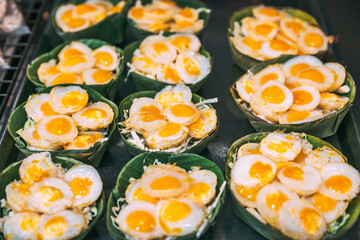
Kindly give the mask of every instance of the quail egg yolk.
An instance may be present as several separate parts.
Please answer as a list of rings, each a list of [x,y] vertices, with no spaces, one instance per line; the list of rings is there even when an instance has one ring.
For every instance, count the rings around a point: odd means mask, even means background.
[[[65,59],[70,57],[73,56],[83,56],[83,52],[80,51],[74,48],[70,48],[66,50],[63,54],[63,56]]]
[[[13,185],[13,187],[17,189],[20,194],[24,197],[28,196],[29,192],[29,186],[28,184],[20,183],[16,184],[18,185]]]
[[[53,202],[63,198],[63,195],[61,191],[57,188],[50,186],[44,186],[40,188],[39,191],[41,198],[50,202]]]
[[[40,110],[43,112],[44,116],[51,116],[59,114],[55,112],[52,108],[49,102],[45,102],[41,105]]]
[[[321,216],[316,210],[309,208],[305,208],[301,210],[299,214],[300,221],[302,222],[304,226],[306,231],[310,233],[316,233],[321,225]]]
[[[130,10],[132,12],[130,13],[133,18],[136,19],[142,19],[144,16],[144,10],[141,8],[135,7]]]
[[[64,135],[70,132],[72,128],[72,124],[66,119],[62,118],[56,118],[49,121],[46,126],[46,130],[50,133],[56,135]]]
[[[255,27],[255,31],[260,34],[262,35],[266,35],[265,36],[269,34],[272,30],[274,28],[270,25],[265,23],[264,24],[260,24]]]
[[[121,6],[115,6],[113,7],[109,10],[110,14],[115,13],[120,13],[122,11],[123,7]]]
[[[171,110],[172,114],[177,117],[190,117],[194,115],[195,114],[195,110],[191,107],[185,104],[177,104],[173,106],[172,106],[170,110]]]
[[[65,218],[60,216],[56,216],[47,221],[44,226],[44,235],[49,238],[54,237],[58,237],[63,235],[68,229],[68,223],[67,223]]]
[[[238,185],[237,184],[236,189],[239,195],[248,200],[252,201],[256,201],[257,194],[258,192],[258,188],[248,188]]]
[[[297,22],[294,21],[290,21],[286,23],[286,27],[290,28],[293,32],[297,34],[298,33],[303,29],[303,25]]]
[[[263,8],[265,9],[261,9],[260,12],[262,14],[269,16],[276,16],[280,13],[275,9],[273,8]]]
[[[246,37],[248,38],[244,38],[242,42],[248,47],[252,49],[255,52],[261,49],[262,47],[261,42],[259,42],[250,37]]]
[[[156,114],[160,114],[160,112],[159,108],[156,107],[156,106],[149,104],[151,105],[143,105],[140,109],[139,111],[144,112],[150,112]]]
[[[336,206],[337,205],[336,200],[335,200],[324,195],[318,192],[312,196],[312,204],[316,207],[322,212],[328,212],[334,209]]]
[[[83,26],[85,22],[85,20],[81,18],[74,18],[72,19],[71,19],[67,22],[66,23],[67,26],[71,28],[75,28]]]
[[[349,192],[352,187],[352,182],[349,178],[342,175],[336,175],[329,178],[325,181],[325,187],[331,191],[334,192],[343,194]]]
[[[165,43],[157,42],[159,43],[155,43],[152,45],[154,50],[155,50],[156,54],[160,55],[161,54],[164,52],[167,52],[168,50],[168,48],[166,44]]]
[[[40,220],[40,216],[35,216],[37,217],[31,216],[32,217],[26,216],[24,216],[21,221],[20,226],[22,230],[31,232],[36,230],[36,227]]]
[[[65,11],[61,16],[61,20],[66,23],[73,19],[72,14],[72,9]]]
[[[187,21],[179,21],[178,23],[177,21],[177,26],[181,28],[187,28],[193,26],[193,22]]]
[[[37,182],[42,178],[48,175],[46,171],[42,171],[44,170],[38,165],[34,164],[26,168],[23,181],[27,183],[30,183]]]
[[[71,189],[74,194],[75,199],[78,199],[88,195],[93,185],[93,181],[88,178],[84,177],[85,178],[79,177],[77,177],[70,181],[69,185]]]
[[[162,217],[167,221],[174,222],[176,222],[185,218],[186,218],[187,215],[191,213],[191,207],[187,204],[179,201],[173,200],[175,201],[172,201],[167,205],[162,213]]]
[[[262,99],[273,104],[279,104],[283,102],[285,98],[285,95],[281,88],[280,88],[276,86],[270,86],[268,87],[262,91],[261,95]]]
[[[304,38],[305,44],[309,47],[313,47],[317,48],[322,46],[324,41],[322,36],[316,33],[308,33],[307,35],[306,33],[305,40]]]
[[[261,77],[260,80],[260,84],[263,85],[267,82],[273,80],[277,80],[278,78],[278,74],[276,73],[271,73],[267,74]]]
[[[287,118],[287,121],[291,123],[292,122],[296,122],[307,118],[310,117],[310,113],[307,111],[300,111],[293,110],[289,111]]]
[[[209,185],[205,183],[200,182],[196,182],[198,183],[191,184],[190,188],[187,194],[187,197],[196,201],[201,201],[202,197],[204,196],[208,196],[210,195],[210,191],[211,189]]]
[[[130,229],[131,229],[138,232],[150,232],[154,229],[156,224],[156,220],[153,216],[153,215],[146,211],[140,210],[136,210],[138,211],[134,211],[127,216],[126,221],[126,222]]]
[[[133,195],[134,200],[137,201],[146,201],[152,203],[156,205],[159,200],[160,199],[154,198],[144,193],[142,189],[141,188],[137,188],[139,189],[136,189]]]
[[[190,8],[184,8],[178,13],[184,17],[189,18],[193,18],[194,14],[193,16],[193,13]]]
[[[150,69],[155,68],[156,68],[158,64],[150,58],[148,57],[140,57],[136,58],[135,55],[132,60],[134,62],[139,61],[143,61],[144,63],[143,67],[146,68]]]
[[[65,108],[72,106],[73,107],[80,107],[85,106],[88,101],[88,94],[86,93],[81,93],[78,91],[73,91],[69,93],[68,93],[61,99],[61,103],[63,104]]]
[[[301,105],[305,105],[311,102],[312,102],[313,98],[311,93],[307,91],[303,90],[295,90],[297,91],[293,91],[293,97],[294,95],[293,104]]]
[[[286,51],[290,49],[290,45],[286,42],[284,40],[278,39],[274,39],[270,40],[270,44],[269,42],[271,48],[278,51]]]
[[[160,104],[165,105],[172,102],[183,101],[184,95],[181,93],[161,93],[163,94],[159,95],[158,99],[157,99]]]
[[[189,37],[185,36],[179,36],[177,37],[172,40],[172,44],[178,48],[181,49],[187,49],[189,48],[191,43],[191,39]]]
[[[106,117],[107,116],[107,112],[101,109],[97,108],[91,108],[93,109],[88,109],[84,111],[81,115],[82,116],[92,119],[102,119]]]
[[[304,178],[303,174],[304,174],[303,170],[300,168],[296,166],[288,166],[284,168],[282,173],[285,177],[297,180],[303,180]]]
[[[60,72],[56,66],[52,66],[47,69],[47,73],[44,73],[52,76],[56,74],[61,73],[61,70]]]
[[[64,66],[74,66],[78,64],[87,62],[86,58],[82,57],[84,56],[73,55],[75,56],[71,56],[65,59],[62,63]]]
[[[94,18],[95,23],[96,22],[97,22],[101,21],[107,17],[107,14],[105,13],[103,13],[98,15]],[[109,12],[109,14],[112,14],[116,12],[117,11],[113,11],[112,8]],[[121,12],[121,11],[122,10],[118,11]]]
[[[160,113],[150,112],[141,112],[140,114],[141,118],[141,121],[146,122],[152,122],[158,120],[162,120],[163,118],[163,117]]]
[[[187,57],[183,61],[184,67],[187,73],[191,75],[196,75],[200,74],[200,67],[199,67],[197,62],[192,59]]]
[[[95,56],[95,64],[100,65],[102,65],[108,67],[112,65],[114,61],[113,62],[113,58],[111,54],[107,52],[98,52]]]
[[[278,143],[274,142],[270,142],[267,146],[267,147],[270,151],[274,151],[278,153],[283,153],[288,151],[288,149],[292,147],[293,143],[289,142],[281,141]]]
[[[302,71],[301,71],[298,76],[301,78],[308,79],[314,82],[320,83],[324,83],[325,82],[325,78],[323,74],[319,71],[315,69],[306,69]]]
[[[288,202],[288,197],[283,193],[279,191],[271,194],[269,194],[267,195],[265,200],[268,207],[274,211],[275,212],[277,212],[282,206],[287,200]]]
[[[177,133],[181,130],[181,126],[178,124],[174,123],[170,123],[166,125],[158,132],[160,133],[158,133],[160,137],[168,137],[173,135]]]
[[[54,79],[51,84],[52,85],[64,84],[69,83],[75,83],[77,80],[77,78],[75,74],[73,73],[62,73]]]
[[[96,10],[96,8],[88,4],[80,4],[75,7],[75,12],[80,15],[81,15],[92,12]]]
[[[181,80],[181,79],[177,71],[174,69],[170,67],[166,67],[164,70],[164,78],[167,80],[171,80],[175,82],[180,82]]]
[[[164,176],[156,179],[151,183],[151,188],[155,190],[162,190],[175,189],[180,188],[182,184],[181,183],[177,178],[170,176]]]
[[[273,169],[271,165],[265,163],[265,164],[261,162],[256,162],[250,167],[249,172],[250,177],[258,179],[263,183],[267,183],[271,182],[274,177],[274,173],[272,171]]]
[[[98,83],[103,83],[108,81],[112,79],[114,76],[111,72],[103,70],[102,70],[98,69],[100,70],[95,71],[92,76],[94,80]]]
[[[305,63],[299,63],[297,64],[296,64],[292,66],[291,65],[290,72],[293,76],[295,76],[301,71],[311,66]]]
[[[255,92],[253,88],[253,82],[249,80],[248,79],[245,83],[245,87],[244,88],[246,92],[246,93],[251,94],[253,94]]]
[[[95,133],[97,134],[93,134],[77,136],[75,140],[74,139],[75,145],[75,146],[79,148],[83,148],[87,146],[91,145],[96,142],[100,139],[104,138],[103,137],[100,133]]]

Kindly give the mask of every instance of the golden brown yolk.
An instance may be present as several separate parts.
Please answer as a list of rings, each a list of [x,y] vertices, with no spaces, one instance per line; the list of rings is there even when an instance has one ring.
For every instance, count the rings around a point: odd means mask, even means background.
[[[180,28],[186,28],[191,27],[193,26],[193,22],[189,21],[179,21],[178,23],[177,21],[177,26]]]
[[[55,237],[59,237],[63,235],[67,231],[69,227],[67,222],[65,218],[61,216],[55,216],[46,222],[44,226],[44,235],[48,238]]]
[[[299,216],[300,219],[305,228],[306,231],[310,233],[316,233],[320,227],[321,225],[321,216],[316,210],[309,208],[305,208],[300,211]]]
[[[265,164],[261,162],[256,162],[250,167],[249,172],[250,177],[258,179],[262,182],[260,183],[267,183],[271,182],[274,177],[275,176],[273,172],[272,173],[273,167],[270,165],[265,163]]]
[[[270,194],[268,194],[265,199],[267,206],[275,212],[277,212],[282,206],[287,200],[288,202],[288,197],[283,193],[280,191]]]
[[[83,52],[80,51],[74,48],[70,48],[68,49],[64,52],[63,57],[64,59],[74,56],[83,56]]]
[[[75,7],[75,12],[79,15],[87,14],[88,13],[92,12],[96,10],[96,8],[88,4],[80,4]]]
[[[311,66],[305,63],[299,63],[297,64],[296,64],[292,66],[291,65],[290,72],[293,76],[295,76],[301,71]]]
[[[300,163],[304,162],[304,161],[307,156],[307,155],[304,151],[300,151],[300,153],[295,157],[296,158],[292,161],[296,163]]]
[[[293,104],[300,105],[304,105],[308,104],[313,101],[313,97],[311,93],[309,91],[303,90],[295,90],[297,91],[293,91],[293,96],[294,96],[293,100]]]
[[[348,177],[341,175],[336,175],[329,178],[325,181],[325,187],[329,190],[333,192],[338,193],[344,194],[350,191],[352,187],[352,182]]]
[[[44,186],[40,188],[39,191],[41,198],[47,201],[52,202],[56,201],[63,198],[64,196],[60,189],[50,186]]]
[[[177,37],[172,40],[172,44],[178,48],[182,50],[187,49],[189,49],[190,48],[191,40],[189,37],[185,36],[179,36]]]
[[[242,42],[248,47],[252,49],[255,52],[261,49],[262,47],[261,42],[259,42],[250,37],[246,37],[248,38],[244,38]]]
[[[173,105],[170,109],[173,115],[177,117],[191,117],[195,115],[195,111],[192,107],[185,104],[175,104],[177,105]]]
[[[187,57],[183,60],[184,68],[188,74],[193,75],[199,75],[200,73],[200,68],[197,62],[192,59],[188,57]]]
[[[273,16],[277,16],[279,13],[276,9],[272,8],[264,8],[259,11],[261,14],[262,14],[273,17]]]
[[[140,188],[139,188],[135,190],[133,195],[133,199],[136,201],[146,201],[152,203],[156,205],[159,200],[158,198],[154,198],[144,193],[142,189]]]
[[[102,134],[99,133],[93,134],[77,136],[74,141],[74,145],[78,148],[84,148],[89,146],[93,144],[99,140],[103,138]]]
[[[52,108],[49,102],[45,102],[41,105],[40,109],[44,115],[45,116],[51,116],[59,114],[55,112]]]
[[[131,229],[135,231],[144,233],[153,231],[155,227],[156,223],[156,221],[152,214],[146,211],[142,210],[136,210],[129,214],[126,219],[126,222],[130,229]]]
[[[157,120],[163,120],[163,116],[159,113],[149,112],[142,112],[141,114],[140,112],[141,120],[141,121],[146,122],[151,122]]]
[[[108,67],[112,65],[113,63],[114,62],[111,54],[107,52],[98,52],[95,56],[95,64],[98,65],[102,65]]]
[[[316,207],[322,212],[328,212],[334,209],[336,209],[335,208],[337,204],[336,200],[335,200],[324,195],[318,192],[312,196],[312,204]]]
[[[85,23],[85,19],[81,18],[73,18],[69,19],[66,23],[67,26],[71,28],[77,28],[83,26]]]
[[[279,104],[283,102],[285,98],[285,95],[282,89],[277,86],[270,86],[268,87],[262,91],[261,95],[262,99],[273,104]]]
[[[164,210],[162,212],[162,216],[166,221],[175,222],[176,222],[183,219],[187,217],[187,215],[191,213],[191,208],[188,204],[175,200],[171,201],[170,202],[170,203],[166,205]]]
[[[75,56],[71,56],[67,58],[61,63],[65,66],[74,66],[78,64],[87,62],[86,58],[82,57],[84,56],[73,55]]]
[[[194,15],[191,9],[189,8],[184,8],[178,13],[181,15],[186,18],[193,18],[194,16]]]
[[[276,73],[271,73],[267,74],[261,77],[260,80],[260,84],[263,85],[269,81],[273,80],[277,80],[278,78],[278,74]]]
[[[255,27],[255,31],[260,34],[262,35],[266,35],[265,36],[269,34],[272,30],[274,28],[270,25],[265,23],[264,24],[260,24]]]
[[[306,69],[300,72],[298,75],[300,78],[307,79],[317,83],[323,83],[325,82],[325,78],[324,76],[319,70],[310,68],[308,69]]]
[[[286,25],[286,27],[290,28],[293,32],[297,34],[303,29],[303,25],[297,22],[293,21],[289,22],[287,22]]]
[[[32,134],[34,139],[39,140],[40,140],[40,137],[37,131],[38,130],[34,130],[33,134]]]
[[[259,189],[257,188],[248,188],[238,185],[236,185],[236,189],[239,195],[246,199],[250,201],[256,201],[257,194]]]
[[[100,70],[95,71],[92,76],[94,80],[98,83],[104,83],[109,81],[114,78],[114,76],[111,72],[99,69]]]
[[[22,230],[27,231],[31,231],[29,232],[36,231],[36,227],[38,224],[40,220],[40,216],[32,217],[34,216],[24,216],[21,220],[20,226]]]
[[[292,110],[290,111],[289,112],[287,117],[287,121],[291,123],[291,122],[295,122],[306,119],[306,118],[310,117],[310,113],[307,111],[300,111]]]
[[[93,186],[93,181],[88,178],[84,177],[85,178],[78,177],[73,179],[72,179],[69,184],[69,185],[71,189],[74,194],[75,199],[79,199],[89,194],[92,186]]]
[[[75,83],[77,80],[77,78],[75,74],[73,73],[62,73],[54,79],[51,84],[52,85],[64,84],[71,83]]]
[[[278,39],[272,39],[269,44],[270,44],[271,49],[273,49],[277,51],[288,51],[290,49],[290,45],[286,42],[284,40]]]
[[[82,116],[83,116],[90,119],[102,119],[106,117],[107,116],[107,112],[105,110],[97,108],[90,108],[92,109],[88,109],[84,111],[81,115]]]
[[[151,188],[155,190],[163,190],[176,189],[180,188],[182,184],[181,183],[176,177],[168,176],[165,176],[157,178],[151,183]]]
[[[159,43],[155,43],[152,45],[154,50],[156,53],[157,54],[159,55],[163,53],[164,51],[165,53],[168,52],[168,48],[166,44],[165,43],[157,42]]]
[[[50,120],[46,125],[46,130],[51,134],[57,135],[59,136],[64,135],[68,133],[72,130],[72,125],[67,119],[61,118],[57,118]]]
[[[323,45],[324,41],[322,36],[316,33],[307,33],[304,40],[306,45],[309,47],[319,48],[320,47]]]
[[[130,10],[131,11],[130,15],[135,19],[140,19],[144,17],[144,10],[141,8],[135,7]]]
[[[88,97],[88,93],[82,93],[78,91],[74,91],[67,93],[61,100],[61,102],[65,108],[71,107],[80,108],[81,108],[87,104],[89,96]]]
[[[285,177],[297,180],[303,180],[304,178],[304,173],[302,169],[296,166],[287,166],[286,168],[285,166],[282,172]]]
[[[205,183],[199,182],[191,184],[189,191],[187,193],[187,198],[189,198],[195,201],[200,202],[201,202],[202,198],[210,195],[210,191],[211,189],[209,185]]]
[[[176,82],[180,82],[181,80],[181,79],[177,71],[174,69],[170,67],[168,67],[164,69],[164,77],[166,80],[170,80]]]
[[[73,17],[72,16],[72,9],[65,11],[61,16],[61,20],[66,23],[66,22],[70,21]]]

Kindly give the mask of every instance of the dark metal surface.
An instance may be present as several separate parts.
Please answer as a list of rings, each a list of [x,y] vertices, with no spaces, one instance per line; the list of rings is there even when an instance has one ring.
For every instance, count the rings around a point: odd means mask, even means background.
[[[231,85],[243,72],[232,63],[227,37],[227,29],[231,15],[235,11],[244,7],[262,3],[275,6],[289,6],[302,9],[308,12],[316,18],[328,34],[340,34],[340,50],[343,55],[349,57],[349,61],[341,59],[338,46],[332,47],[327,59],[337,59],[346,64],[355,81],[360,78],[360,71],[356,64],[358,63],[360,35],[359,23],[360,1],[356,0],[339,1],[333,0],[272,0],[257,0],[211,1],[206,2],[212,10],[210,22],[201,39],[203,44],[213,57],[214,67],[208,80],[198,94],[206,98],[219,97],[219,102],[214,104],[221,122],[218,135],[208,146],[201,155],[212,160],[224,171],[227,150],[233,142],[243,136],[255,132],[233,101],[229,89]],[[358,164],[360,156],[359,135],[359,127],[355,119],[360,119],[360,105],[359,100],[355,99],[354,106],[340,127],[337,135],[325,139],[343,152],[350,162]],[[216,225],[207,232],[202,239],[263,239],[263,237],[249,227],[234,215],[231,208],[230,198],[227,198]],[[118,175],[122,168],[132,157],[126,150],[124,144],[116,130],[98,168],[104,184],[104,190],[107,197],[114,186]],[[5,110],[6,114],[0,117],[3,122],[8,118],[8,113],[12,111],[14,107],[28,98],[29,94],[33,93],[34,89],[30,82],[26,80],[24,69],[28,62],[24,62],[21,71],[18,75],[16,84],[13,88],[12,93]],[[34,58],[39,54],[48,51],[61,42],[48,22],[41,35],[38,30],[36,38],[30,39],[31,48],[28,47],[29,54]],[[0,169],[12,162],[24,158],[14,146],[14,142],[4,130],[4,125],[0,125]],[[86,239],[111,239],[106,229],[105,215]],[[120,100],[134,91],[130,83],[126,83],[119,88],[118,96],[115,103],[119,104]],[[358,222],[341,239],[360,239],[360,222]],[[126,40],[122,47],[134,40],[126,33]],[[49,0],[45,6],[46,11],[50,10],[53,1]],[[336,27],[334,33],[330,27],[332,25]],[[351,36],[355,37],[351,39],[346,39]],[[351,46],[349,42],[355,42]]]

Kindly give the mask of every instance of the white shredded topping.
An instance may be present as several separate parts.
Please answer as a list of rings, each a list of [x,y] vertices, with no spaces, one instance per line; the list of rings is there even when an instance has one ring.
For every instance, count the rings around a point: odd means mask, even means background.
[[[218,98],[216,97],[217,98],[208,99],[201,101],[195,104],[196,108],[197,107],[201,106],[205,104],[216,103],[218,102]]]
[[[340,87],[334,92],[342,94],[350,92],[351,89],[350,88],[348,85],[344,85]]]

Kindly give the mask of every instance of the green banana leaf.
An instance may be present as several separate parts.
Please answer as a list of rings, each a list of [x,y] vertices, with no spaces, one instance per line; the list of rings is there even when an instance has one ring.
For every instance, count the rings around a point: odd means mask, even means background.
[[[79,31],[75,32],[65,32],[60,28],[56,25],[55,16],[57,11],[60,6],[67,4],[73,4],[77,5],[86,2],[86,0],[72,0],[59,4],[58,6],[54,7],[51,13],[51,21],[54,28],[56,32],[64,41],[68,41],[85,38],[94,38],[108,42],[114,44],[119,44],[124,41],[124,36],[126,20],[127,13],[129,9],[130,5],[129,4],[131,0],[125,0],[127,2],[120,13],[113,14],[107,17],[103,20],[89,27]],[[122,0],[106,0],[114,4],[116,4]]]
[[[135,72],[130,72],[129,76],[128,76],[131,80],[136,90],[137,91],[141,91],[152,90],[159,91],[168,85],[175,85],[155,80]],[[125,63],[131,63],[134,52],[138,49],[142,41],[143,40],[139,40],[132,43],[128,45],[124,48],[124,57]],[[198,82],[194,84],[186,84],[194,93],[198,92],[208,77],[211,73],[211,70],[208,75],[207,75],[202,79]],[[210,64],[212,70],[213,64],[212,59],[209,53],[202,47],[201,47],[199,51],[202,55],[209,59],[210,59]],[[128,67],[128,71],[130,70]]]
[[[255,59],[251,57],[241,53],[236,49],[231,39],[233,35],[234,26],[235,22],[240,22],[243,18],[248,17],[253,17],[252,10],[253,6],[242,9],[234,13],[231,18],[230,22],[230,26],[228,30],[228,38],[232,56],[234,63],[244,70],[249,69],[261,61]],[[307,13],[303,11],[298,9],[288,8],[283,8],[284,11],[290,15],[305,21],[310,25],[320,27],[316,19]],[[321,59],[327,51],[322,51],[313,55]]]
[[[27,76],[28,78],[36,88],[37,92],[45,89],[45,85],[40,81],[37,73],[38,69],[42,63],[47,62],[54,59],[58,62],[58,55],[61,50],[72,42],[68,42],[57,46],[53,50],[48,53],[43,54],[39,56],[30,63],[27,67]],[[119,63],[117,67],[116,72],[115,78],[106,84],[96,85],[87,85],[92,88],[107,98],[114,100],[116,96],[117,91],[120,81],[120,77],[123,71],[124,67],[124,56],[123,52],[120,48],[116,48],[116,52],[119,58]],[[102,41],[94,39],[80,39],[76,40],[85,44],[89,47],[94,50],[102,46],[109,45],[109,43]]]
[[[295,131],[298,132],[303,132],[309,134],[314,135],[318,137],[323,138],[334,135],[337,131],[340,124],[352,105],[355,97],[356,90],[355,83],[351,75],[347,71],[346,75],[346,79],[343,85],[347,85],[350,89],[349,93],[343,94],[338,94],[341,96],[345,96],[349,98],[348,103],[344,107],[337,111],[333,113],[315,121],[305,123],[297,124],[279,124],[269,123],[251,113],[243,104],[250,106],[246,103],[241,104],[237,99],[241,98],[240,97],[236,89],[235,83],[231,86],[230,90],[232,94],[234,100],[237,105],[242,112],[248,119],[257,132],[280,130],[284,130],[287,132]],[[279,63],[283,63],[290,59],[296,57],[292,55],[284,55],[277,58],[273,59],[259,63],[252,67],[250,70],[254,74],[260,71],[266,67],[273,64]]]
[[[0,176],[0,199],[6,198],[5,187],[11,182],[15,180],[20,180],[19,173],[19,168],[22,162],[23,161],[19,161],[13,163],[3,170]],[[80,240],[85,239],[86,235],[92,230],[98,221],[101,217],[104,211],[104,205],[105,197],[103,193],[96,202],[96,207],[98,212],[94,219],[91,220],[87,228],[82,231],[78,236],[71,240]],[[69,169],[73,166],[82,163],[74,159],[65,157],[56,157],[52,159],[54,163],[60,163],[63,168]],[[5,210],[0,206],[0,216],[3,218]],[[5,240],[3,234],[0,234],[0,239]]]
[[[124,110],[130,110],[130,108],[133,103],[134,99],[144,97],[154,98],[157,92],[155,91],[141,91],[143,92],[138,92],[130,95],[125,98],[121,102],[119,106],[119,123],[125,121]],[[202,152],[206,147],[211,140],[215,137],[218,131],[219,125],[219,118],[217,122],[216,128],[211,134],[201,140],[199,143],[192,147],[187,149],[184,153],[193,153],[198,154]],[[126,134],[121,133],[121,130],[125,128],[121,125],[118,125],[118,130],[119,128],[121,138],[122,138],[129,153],[135,156],[142,153],[148,152],[128,142]],[[193,93],[192,98],[192,102],[196,104],[197,103],[204,100],[203,98]],[[206,104],[212,108],[213,108],[211,104]]]
[[[196,9],[203,8],[209,9],[210,10],[207,5],[203,2],[198,0],[171,0],[175,2],[176,2],[179,7],[183,8],[188,7]],[[155,34],[155,33],[140,29],[136,27],[136,22],[129,18],[127,18],[127,23],[136,39],[141,39],[147,36]],[[210,15],[210,13],[204,12],[204,11],[199,14],[199,19],[205,20],[204,21],[204,25],[202,30],[195,34],[200,37],[202,34],[209,21]],[[148,4],[149,4],[153,1],[151,0],[141,0],[141,1],[143,5]],[[132,0],[134,1],[130,4],[130,8],[135,5],[136,0]],[[172,32],[164,32],[164,35],[168,35]]]
[[[89,101],[94,102],[99,101],[107,103],[112,109],[114,113],[114,118],[113,122],[109,125],[108,130],[107,141],[101,143],[99,142],[95,143],[93,147],[85,150],[61,150],[49,151],[52,156],[59,156],[70,157],[78,160],[87,164],[90,164],[96,167],[98,166],[105,151],[107,147],[111,137],[115,129],[117,124],[118,110],[117,106],[111,101],[106,99],[100,94],[88,86],[82,85],[78,85],[64,84],[60,86],[79,86],[87,91],[89,95]],[[28,156],[34,153],[43,152],[40,150],[31,150],[27,148],[27,144],[17,133],[17,131],[23,128],[25,123],[28,119],[24,106],[25,106],[26,102],[24,102],[15,109],[11,115],[9,119],[7,127],[10,134],[15,142],[15,146],[24,154]],[[49,93],[54,86],[43,89],[40,93]]]
[[[151,153],[144,153],[135,157],[126,164],[119,174],[115,188],[112,191],[108,201],[106,219],[108,231],[113,238],[117,240],[124,240],[129,239],[123,232],[114,227],[111,218],[115,216],[111,208],[117,207],[117,202],[119,198],[124,198],[126,189],[129,184],[129,179],[131,178],[140,179],[144,171],[144,166],[152,165],[157,160],[162,163],[167,164],[174,164],[188,171],[194,166],[198,166],[204,169],[214,172],[217,176],[216,196],[220,193],[220,189],[224,182],[224,177],[219,167],[211,161],[205,158],[195,154],[179,154],[173,155],[169,153],[159,152],[155,152]],[[208,223],[205,229],[202,233],[201,236],[214,224],[225,198],[225,191],[223,191],[216,206],[207,218],[208,219]],[[178,240],[197,239],[196,232],[194,232],[187,235],[170,239]],[[126,204],[123,201],[121,205]]]
[[[240,204],[237,200],[235,196],[229,188],[232,201],[232,205],[234,213],[243,221],[259,233],[265,237],[272,240],[280,240],[291,239],[284,235],[277,229],[267,224],[261,222],[246,210],[246,208]],[[351,228],[351,227],[356,221],[359,215],[360,211],[360,193],[353,199],[352,199],[346,211],[350,216],[340,228],[335,231],[329,231],[325,233],[322,239],[336,239],[338,238]],[[229,163],[233,163],[236,159],[235,155],[240,147],[245,144],[250,142],[253,143],[258,143],[265,137],[270,133],[268,132],[261,132],[248,135],[241,138],[234,142],[229,149],[227,154],[225,170],[225,178],[228,183],[230,179],[231,168],[229,167]],[[310,135],[306,135],[306,139],[313,145],[313,149],[320,148],[318,147],[326,146],[330,148],[338,153],[347,161],[346,157],[338,150],[334,147],[328,143],[316,137]],[[355,165],[353,167],[357,168]]]

